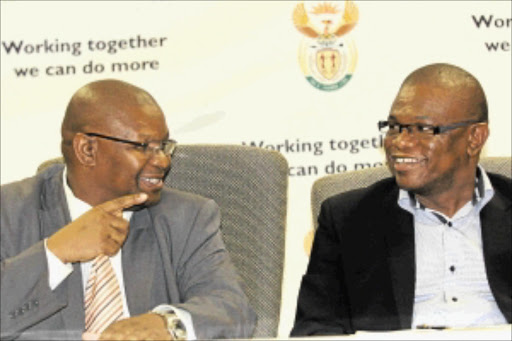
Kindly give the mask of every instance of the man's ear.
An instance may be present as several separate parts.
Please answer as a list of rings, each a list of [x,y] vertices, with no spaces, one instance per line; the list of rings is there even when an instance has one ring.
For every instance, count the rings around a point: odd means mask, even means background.
[[[479,155],[479,154],[483,147],[489,135],[489,128],[487,122],[482,122],[471,126],[469,130],[468,143],[467,150],[468,154],[472,157]]]
[[[76,157],[81,164],[85,166],[90,167],[95,166],[96,162],[97,150],[97,143],[96,139],[90,137],[82,133],[77,133],[73,139],[73,147]]]

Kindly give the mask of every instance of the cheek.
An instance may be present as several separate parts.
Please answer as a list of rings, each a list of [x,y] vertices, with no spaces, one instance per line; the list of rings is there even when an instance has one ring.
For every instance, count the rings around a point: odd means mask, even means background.
[[[122,185],[124,182],[124,186],[128,186],[128,184],[137,184],[139,176],[144,165],[144,163],[138,158],[132,155],[123,157],[119,157],[113,160],[113,167],[115,175],[112,180]]]
[[[456,136],[448,137],[444,140],[436,144],[433,144],[430,148],[435,154],[441,157],[448,159],[458,158],[464,154],[466,149],[466,145],[465,140]]]
[[[464,142],[460,140],[452,140],[445,143],[432,146],[429,149],[429,158],[431,161],[429,164],[429,177],[439,177],[452,172],[455,169],[462,167],[465,150]]]
[[[388,156],[391,150],[393,142],[392,143],[392,139],[385,137],[383,142],[384,148],[386,155],[387,156]]]

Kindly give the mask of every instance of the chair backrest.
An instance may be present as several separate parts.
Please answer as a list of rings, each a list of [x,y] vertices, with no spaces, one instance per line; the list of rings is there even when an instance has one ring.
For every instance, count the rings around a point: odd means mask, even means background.
[[[379,166],[381,167],[370,168],[325,176],[315,181],[312,187],[311,196],[311,207],[312,211],[313,225],[316,230],[317,224],[317,219],[322,202],[329,197],[339,193],[368,186],[381,179],[391,176],[390,172],[386,166]],[[511,157],[482,157],[480,163],[486,171],[501,174],[510,177],[512,172]]]
[[[253,338],[269,338],[277,336],[279,321],[284,261],[288,175],[288,165],[286,159],[278,152],[248,146],[226,145],[179,145],[173,155],[169,174],[165,180],[167,186],[198,194],[215,200],[221,209],[221,228],[226,246],[242,280],[242,285],[251,304],[258,316],[258,323]],[[61,158],[43,163],[38,170],[42,169],[51,163],[62,162]]]
[[[222,229],[224,241],[238,272],[242,278],[245,291],[258,316],[258,323],[254,334],[256,338],[276,337],[279,323],[285,244],[288,174],[288,165],[286,159],[278,152],[247,146],[205,145],[179,145],[172,159],[171,171],[166,180],[167,185],[214,199],[220,207],[222,215]]]

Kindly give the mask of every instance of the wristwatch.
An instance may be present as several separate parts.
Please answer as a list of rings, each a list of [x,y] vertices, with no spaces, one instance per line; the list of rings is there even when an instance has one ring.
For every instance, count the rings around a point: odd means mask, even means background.
[[[170,334],[174,340],[187,340],[187,332],[185,327],[182,321],[178,317],[172,308],[165,306],[158,306],[149,312],[157,314],[163,317],[166,322],[167,329]]]

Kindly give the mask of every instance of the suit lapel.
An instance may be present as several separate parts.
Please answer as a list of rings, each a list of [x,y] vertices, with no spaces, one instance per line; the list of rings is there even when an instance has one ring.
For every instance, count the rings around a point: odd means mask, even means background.
[[[511,248],[509,243],[511,238],[511,232],[510,225],[511,217],[510,213],[511,203],[507,198],[503,197],[500,193],[496,192],[492,200],[482,209],[481,214],[482,234],[484,246],[484,254],[489,257],[506,253],[510,253]]]
[[[61,170],[54,173],[44,185],[41,196],[42,198],[41,204],[42,204],[39,214],[41,225],[42,238],[46,238],[52,235],[71,221],[68,206],[65,197],[62,181],[63,169]]]
[[[62,180],[63,174],[63,166],[53,166],[57,169],[45,184],[42,195],[42,207],[39,212],[42,238],[46,238],[52,235],[71,221],[70,215],[64,192]],[[63,282],[55,289],[58,295],[63,295],[67,297],[67,307],[60,311],[64,324],[64,330],[83,330],[84,326],[83,289],[81,271],[79,262],[73,265],[73,271],[64,282]]]
[[[510,295],[511,278],[510,274],[512,253],[510,244],[512,237],[511,224],[512,226],[511,205],[511,201],[498,192],[495,192],[493,199],[483,208],[480,214],[481,218],[484,258],[489,284],[499,306],[509,322],[512,318],[512,298]]]
[[[173,221],[159,224],[152,215],[151,208],[134,213],[130,222],[130,232],[123,248],[122,258],[124,279],[127,300],[131,316],[142,314],[155,307],[155,305],[165,303],[174,304],[182,302],[179,291],[172,259],[172,245],[170,232],[173,228]]]
[[[412,215],[400,208],[397,203],[398,193],[398,188],[396,188],[385,197],[383,204],[384,214],[385,220],[379,223],[386,227],[385,238],[387,246],[388,263],[392,282],[393,291],[397,309],[401,329],[411,329],[415,286],[415,263],[414,230],[413,219]]]
[[[156,262],[155,256],[158,256],[156,239],[151,227],[151,219],[147,209],[134,213],[130,222],[130,231],[127,239],[123,247],[122,256],[122,262],[125,291],[130,314],[132,316],[144,313],[151,309],[152,295],[151,288],[152,280],[154,279]]]

